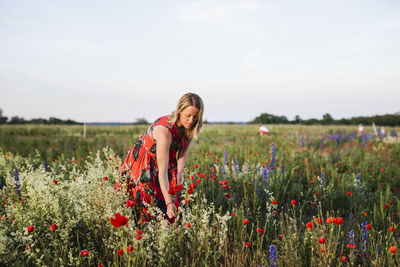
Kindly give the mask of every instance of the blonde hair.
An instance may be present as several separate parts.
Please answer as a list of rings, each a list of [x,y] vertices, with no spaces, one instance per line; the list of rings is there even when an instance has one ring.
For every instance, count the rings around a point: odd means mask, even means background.
[[[186,93],[186,94],[182,96],[178,102],[177,107],[172,113],[171,117],[169,121],[173,124],[175,124],[180,118],[180,113],[186,108],[190,106],[194,106],[199,109],[198,117],[196,122],[192,128],[190,129],[185,129],[185,134],[190,140],[194,137],[198,136],[199,133],[202,126],[202,119],[204,108],[202,99],[197,94],[191,93]]]

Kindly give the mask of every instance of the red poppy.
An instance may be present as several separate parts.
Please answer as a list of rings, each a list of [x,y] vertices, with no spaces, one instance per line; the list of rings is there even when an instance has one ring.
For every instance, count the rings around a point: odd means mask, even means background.
[[[132,200],[128,200],[126,203],[126,207],[130,207],[138,203],[136,203],[136,202]]]
[[[107,180],[108,180],[108,177],[106,176],[102,179]]]
[[[326,241],[325,237],[320,237],[318,240],[319,243],[322,244],[326,243]]]
[[[394,233],[395,229],[393,226],[392,227],[391,225],[388,229],[389,231],[393,231]]]
[[[194,168],[197,169],[199,167],[198,164],[194,164]]]
[[[142,239],[142,236],[141,235],[137,235],[136,238],[136,240],[138,240]]]
[[[126,249],[128,253],[129,252],[133,252],[134,248],[132,245],[130,246]]]
[[[346,194],[347,196],[351,196],[353,194],[351,192],[347,192]]]
[[[27,227],[27,232],[29,233],[34,231],[34,226],[31,225]]]
[[[347,244],[347,247],[350,248],[354,248],[357,246],[354,244]]]
[[[98,267],[103,267],[102,263],[100,262],[99,261]]]
[[[366,212],[365,211],[364,216],[368,216],[368,213]]]
[[[335,223],[336,222],[336,218],[334,217],[328,217],[326,220],[327,223]]]
[[[236,215],[234,212],[230,215],[233,217]]]
[[[315,182],[311,181],[308,183],[312,184]]]
[[[191,228],[191,223],[189,221],[187,224],[186,222],[186,227],[189,228]]]
[[[347,260],[348,260],[346,256],[342,256],[341,259],[343,262],[347,262]]]
[[[371,224],[367,224],[366,227],[367,230],[370,230],[372,228]]]
[[[323,222],[323,219],[318,217],[316,217],[314,221],[314,222],[317,226],[318,224]]]
[[[252,245],[249,243],[245,243],[246,248],[247,247],[250,247]]]
[[[257,228],[256,231],[261,235],[263,235],[265,232],[265,230],[260,228]]]
[[[30,243],[29,242],[26,246],[26,250],[29,250]]]
[[[136,234],[140,235],[144,232],[142,230],[138,229],[136,229],[135,232]]]
[[[228,198],[232,197],[231,196],[230,192],[229,194],[228,192],[225,196]]]
[[[243,222],[244,224],[248,224],[249,222],[249,220],[248,219],[244,219]]]
[[[86,249],[81,251],[80,250],[80,255],[84,257],[88,256],[89,255],[89,251]]]
[[[53,182],[56,186],[58,183],[58,181],[57,180],[53,180]]]
[[[50,231],[54,231],[58,229],[58,226],[55,224],[53,224],[49,227]]]
[[[338,216],[335,220],[335,223],[339,226],[342,222],[343,224],[343,218],[339,217]]]
[[[124,251],[124,249],[120,249],[119,251],[118,249],[118,253],[121,257],[123,255]]]
[[[293,206],[297,204],[297,201],[296,200],[292,200],[291,203]]]
[[[381,168],[380,171],[383,172],[384,170],[384,168]]]
[[[277,201],[275,200],[273,200],[272,203],[273,205],[277,205]]]
[[[392,247],[389,247],[389,251],[393,253],[393,255],[396,251],[398,249],[394,246],[390,246]]]
[[[128,223],[129,219],[127,217],[123,216],[118,213],[115,213],[115,218],[110,217],[110,221],[111,223],[115,228],[126,225]]]
[[[311,221],[306,224],[306,228],[313,229],[313,225]]]

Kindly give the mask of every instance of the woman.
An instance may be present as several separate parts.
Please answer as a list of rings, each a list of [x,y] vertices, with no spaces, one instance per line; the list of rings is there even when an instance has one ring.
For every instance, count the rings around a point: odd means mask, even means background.
[[[187,156],[187,151],[193,137],[197,136],[202,126],[203,104],[201,99],[197,94],[187,93],[180,98],[176,109],[172,114],[158,118],[136,142],[130,150],[125,161],[121,164],[121,181],[116,181],[116,186],[120,188],[121,184],[126,184],[131,200],[131,204],[136,205],[140,207],[140,217],[141,223],[151,220],[146,208],[142,203],[153,204],[159,208],[167,215],[170,222],[174,221],[179,205],[179,190],[182,189],[183,177],[183,172]]]

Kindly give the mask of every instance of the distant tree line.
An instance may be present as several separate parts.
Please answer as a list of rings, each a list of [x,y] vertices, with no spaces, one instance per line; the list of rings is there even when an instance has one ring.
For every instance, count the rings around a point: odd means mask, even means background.
[[[344,118],[336,120],[328,113],[324,114],[320,120],[313,118],[305,120],[302,120],[299,115],[295,116],[294,120],[288,120],[286,116],[278,116],[271,114],[263,113],[257,117],[253,120],[248,123],[253,124],[296,124],[313,125],[317,124],[324,125],[356,125],[360,124],[369,125],[373,123],[378,125],[389,126],[400,126],[400,114],[397,113],[395,114],[378,115],[367,117],[353,117],[349,119],[344,119]]]
[[[3,116],[3,112],[1,108],[0,109],[0,124],[12,124],[10,125],[17,124],[59,124],[64,125],[81,124],[83,124],[69,119],[67,120],[62,120],[57,118],[51,117],[48,119],[38,118],[29,120],[25,120],[24,118],[16,116],[12,116],[9,120],[7,116]]]

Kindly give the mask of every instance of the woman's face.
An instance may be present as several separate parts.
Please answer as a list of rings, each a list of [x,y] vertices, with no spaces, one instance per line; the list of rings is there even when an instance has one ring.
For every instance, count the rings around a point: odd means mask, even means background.
[[[180,117],[179,119],[181,126],[182,126],[187,129],[189,129],[193,127],[196,123],[198,119],[199,110],[197,107],[193,106],[188,106],[180,113]]]

